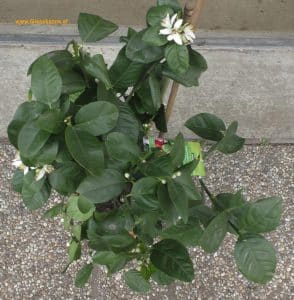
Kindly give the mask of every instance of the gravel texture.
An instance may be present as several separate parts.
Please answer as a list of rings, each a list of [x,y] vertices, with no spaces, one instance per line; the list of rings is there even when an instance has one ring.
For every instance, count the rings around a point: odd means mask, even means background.
[[[39,212],[29,212],[23,205],[20,197],[10,189],[10,181],[12,174],[11,161],[14,156],[14,149],[3,142],[0,146],[0,239],[0,299],[95,299],[99,300],[126,299],[166,299],[171,300],[208,299],[294,299],[293,244],[292,234],[293,230],[294,150],[294,145],[272,146],[247,146],[237,154],[230,156],[215,154],[209,158],[207,166],[208,172],[207,184],[216,192],[226,192],[238,190],[241,186],[249,201],[268,196],[276,195],[283,198],[283,215],[281,224],[277,231],[266,235],[274,245],[278,254],[278,264],[275,278],[268,284],[261,286],[248,282],[236,269],[232,255],[235,239],[232,235],[227,236],[223,245],[217,253],[209,255],[198,248],[191,249],[191,253],[195,267],[196,279],[190,284],[183,284],[179,282],[168,287],[161,287],[154,284],[154,290],[145,295],[138,294],[131,292],[121,280],[121,272],[108,279],[103,268],[96,268],[90,285],[81,290],[74,288],[73,282],[76,271],[82,263],[70,267],[67,273],[61,275],[61,271],[67,263],[66,244],[68,236],[62,227],[58,218],[53,221],[43,220]],[[52,197],[45,209],[60,201],[59,197]]]

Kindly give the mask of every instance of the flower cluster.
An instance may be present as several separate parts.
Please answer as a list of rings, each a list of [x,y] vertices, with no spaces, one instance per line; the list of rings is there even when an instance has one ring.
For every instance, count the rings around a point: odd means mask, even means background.
[[[161,25],[161,26],[165,28],[160,30],[159,34],[163,35],[167,35],[167,40],[169,41],[173,41],[179,45],[188,44],[192,43],[196,37],[193,31],[193,27],[192,24],[187,23],[183,24],[184,20],[183,19],[179,19],[177,14],[174,14],[171,18],[169,14],[168,13],[167,16],[162,20]]]

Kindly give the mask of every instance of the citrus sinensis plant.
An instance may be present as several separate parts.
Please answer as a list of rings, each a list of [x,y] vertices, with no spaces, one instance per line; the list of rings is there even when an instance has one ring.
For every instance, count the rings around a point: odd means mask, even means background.
[[[184,125],[195,134],[195,139],[211,141],[212,145],[206,153],[201,153],[198,142],[193,144],[199,148],[189,160],[185,159],[189,146],[180,132],[174,140],[157,139],[150,136],[151,123],[161,132],[166,132],[165,107],[162,102],[162,95],[168,78],[188,87],[198,86],[199,77],[207,68],[206,60],[190,46],[195,38],[191,24],[185,23],[180,5],[174,0],[158,0],[158,4],[147,12],[147,28],[137,32],[130,27],[126,36],[121,37],[122,47],[112,65],[108,68],[101,54],[91,55],[84,50],[83,43],[100,41],[118,29],[117,25],[98,16],[81,13],[77,22],[82,44],[72,40],[65,49],[46,53],[34,61],[27,72],[31,77],[31,87],[27,101],[19,106],[8,128],[9,141],[19,151],[13,163],[17,168],[12,179],[14,190],[21,193],[25,206],[32,210],[42,207],[47,201],[53,189],[66,198],[46,212],[45,217],[62,216],[64,227],[72,233],[68,249],[69,265],[81,257],[83,241],[87,241],[91,256],[88,262],[77,274],[76,285],[80,288],[89,280],[94,264],[106,265],[109,275],[125,268],[130,261],[132,269],[124,272],[123,277],[130,288],[140,292],[149,291],[151,279],[166,286],[176,280],[191,282],[194,277],[193,265],[187,250],[187,246],[199,246],[209,253],[217,251],[228,232],[236,238],[234,257],[238,268],[245,277],[254,282],[265,283],[273,277],[276,265],[275,250],[261,234],[275,229],[279,223],[281,212],[281,202],[276,196],[252,202],[247,202],[241,192],[212,194],[206,185],[203,170],[203,159],[213,151],[230,154],[240,150],[245,140],[237,135],[238,122],[233,122],[228,126],[217,116],[207,113],[201,113],[190,118]]]

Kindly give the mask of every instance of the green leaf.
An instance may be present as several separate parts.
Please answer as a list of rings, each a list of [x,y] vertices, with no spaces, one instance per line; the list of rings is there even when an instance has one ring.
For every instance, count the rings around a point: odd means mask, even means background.
[[[75,127],[76,128],[83,130],[95,136],[98,136],[106,133],[112,130],[116,126],[119,115],[118,109],[114,104],[104,101],[98,101],[86,105],[81,108],[77,113],[75,117],[76,124]]]
[[[92,273],[93,268],[93,264],[88,264],[86,265],[80,269],[76,276],[75,282],[75,286],[79,288],[81,288],[85,286],[85,285],[88,281]]]
[[[234,153],[238,151],[244,146],[245,140],[244,138],[237,136],[239,135],[232,134],[234,135],[225,135],[217,145],[216,149],[225,154],[230,154]]]
[[[24,125],[19,133],[18,137],[18,141],[17,143],[22,156],[26,157],[27,158],[31,158],[37,155],[41,149],[45,144],[49,138],[50,134],[46,131],[42,130],[37,126],[36,121],[30,121]]]
[[[165,113],[165,106],[162,104],[159,109],[156,115],[153,120],[156,126],[156,127],[158,131],[166,133],[167,131],[167,125]]]
[[[169,195],[178,213],[185,223],[188,221],[188,199],[186,196],[183,186],[179,184],[173,180],[169,180],[167,184],[168,188]]]
[[[128,259],[125,255],[121,254],[117,254],[111,251],[99,251],[94,255],[93,260],[96,264],[105,265],[107,266],[108,271],[108,275],[110,275],[122,269],[126,264],[128,260]]]
[[[156,270],[151,276],[154,281],[161,285],[169,285],[175,281],[175,279],[169,276],[163,272],[159,271],[161,270]]]
[[[152,247],[150,259],[154,266],[161,271],[174,278],[187,282],[191,282],[194,278],[194,274],[193,265],[188,253],[187,249],[180,243],[174,240],[170,239],[166,239],[157,243]]]
[[[76,225],[72,225],[71,230],[72,236],[79,241],[81,240],[82,230],[82,224],[74,224]]]
[[[187,72],[186,72],[182,74],[174,72],[168,67],[167,63],[163,65],[162,75],[172,79],[181,84],[187,87],[197,86],[199,85],[199,81],[198,81],[202,73],[207,70],[207,65],[205,59],[197,52],[191,49],[189,51],[189,55],[190,65]]]
[[[242,195],[242,191],[241,190],[234,194],[230,193],[222,193],[217,195],[216,198],[217,209],[224,210],[230,209],[242,206],[245,204],[245,201]]]
[[[224,238],[228,229],[228,217],[226,212],[223,212],[216,216],[208,225],[205,229],[203,234],[200,240],[200,244],[201,246],[206,252],[211,253],[217,251],[223,241]]]
[[[133,269],[124,273],[123,277],[129,287],[130,288],[135,291],[137,292],[144,293],[149,291],[150,290],[150,286],[149,282],[145,279],[139,271]]]
[[[145,163],[141,163],[140,167],[139,165],[140,170],[144,175],[152,177],[162,177],[171,176],[173,171],[173,166],[171,162],[170,156],[164,155],[166,156],[161,156],[152,158]]]
[[[161,184],[159,184],[157,190],[157,197],[159,202],[159,206],[163,214],[163,215],[170,223],[175,224],[177,221],[179,216],[175,207],[169,196],[168,192],[167,185]]]
[[[147,13],[147,23],[151,26],[160,25],[160,24],[162,21],[167,15],[168,14],[171,16],[174,12],[169,5],[162,5],[161,6],[153,7],[151,7]]]
[[[134,183],[133,187],[131,191],[132,198],[140,208],[150,210],[156,210],[158,207],[158,201],[156,195],[156,191],[158,183],[158,180],[155,179],[150,177],[143,177]]]
[[[282,212],[282,206],[281,199],[277,197],[271,197],[267,198],[261,199],[253,203],[249,203],[237,209],[234,213],[235,218],[239,229],[245,232],[255,233],[259,233],[268,232],[274,230],[279,225]]]
[[[156,114],[156,113],[159,109],[162,103],[161,102],[160,82],[154,73],[151,73],[146,81],[142,84],[141,88],[137,91],[137,95],[139,96],[143,110],[150,114]]]
[[[146,30],[141,31],[141,32],[134,34],[130,40],[127,45],[126,51],[126,55],[130,60],[141,63],[146,64],[159,60],[163,57],[163,49],[158,47],[152,46],[142,41],[142,39],[146,31]]]
[[[110,77],[114,87],[117,89],[124,89],[129,87],[130,86],[134,86],[142,75],[146,67],[146,65],[141,63],[134,62],[130,60],[126,57],[126,47],[123,47],[120,51],[116,59],[110,69],[109,72]]]
[[[82,61],[82,64],[86,71],[95,78],[96,78],[105,84],[106,88],[109,89],[112,87],[112,83],[111,83],[108,71],[103,57],[101,54],[97,54],[92,57],[88,56],[90,55],[85,55],[85,56]]]
[[[40,115],[36,121],[37,126],[41,129],[54,134],[60,133],[64,128],[65,126],[64,120],[65,116],[64,112],[58,109],[54,109],[54,110],[47,111]]]
[[[32,91],[38,101],[51,105],[58,100],[61,94],[62,86],[62,80],[57,68],[51,60],[44,56],[38,59],[34,64],[32,68],[31,85]]]
[[[81,243],[74,240],[71,240],[70,244],[68,248],[68,252],[69,260],[70,263],[74,261],[79,259],[81,256]]]
[[[72,193],[76,191],[77,188],[84,176],[84,172],[83,171],[77,164],[72,161],[67,161],[69,162],[66,162],[49,174],[49,181],[51,186],[59,193],[63,195],[67,195]]]
[[[80,91],[84,90],[86,86],[85,83],[85,82],[81,75],[78,74],[78,73],[71,70],[61,70],[60,72],[59,70],[62,80],[62,93],[65,94],[73,94]]]
[[[182,165],[183,163],[184,158],[185,154],[185,141],[183,135],[180,133],[179,133],[176,138],[174,142],[174,144],[170,153],[170,154],[174,167],[178,167]]]
[[[130,249],[131,248],[133,248],[135,241],[133,237],[131,237],[127,231],[125,231],[118,234],[108,235],[104,235],[102,236],[102,240],[108,244],[112,251],[119,253],[119,252],[123,252]]]
[[[157,5],[159,6],[163,5],[167,5],[171,7],[175,10],[178,11],[176,10],[181,10],[181,8],[182,8],[180,3],[176,0],[157,0]]]
[[[90,14],[85,13],[81,13],[79,14],[78,23],[78,28],[80,36],[83,42],[96,42],[106,37],[118,29],[117,25],[98,16]]]
[[[187,246],[195,246],[199,244],[199,241],[203,233],[203,231],[199,223],[189,221],[187,224],[179,223],[181,224],[174,225],[163,230],[161,234],[161,237],[167,239],[173,239],[178,241],[184,245]]]
[[[94,177],[95,176],[90,176],[83,180],[77,190],[81,195],[94,203],[103,203],[108,201],[118,196],[122,192],[125,187],[126,183],[124,179],[120,173],[114,170],[105,169],[101,175]]]
[[[101,174],[104,168],[104,157],[102,145],[97,139],[97,138],[84,131],[70,126],[66,128],[65,135],[66,144],[68,149],[70,153],[77,162],[88,171],[93,175],[97,175]]]
[[[62,203],[60,203],[56,205],[46,211],[43,215],[44,218],[53,218],[59,215],[64,213],[65,205]]]
[[[12,120],[8,126],[7,132],[9,139],[10,143],[16,147],[18,150],[18,143],[17,145],[18,137],[19,133],[22,127],[29,121],[31,121],[35,119],[43,112],[47,109],[48,109],[48,106],[42,103],[35,101],[31,101],[33,102],[25,102],[20,105],[17,109],[14,115]]]
[[[66,214],[71,218],[76,221],[85,221],[89,219],[93,214],[95,210],[95,207],[92,202],[82,197],[75,196],[71,196],[68,201],[67,205]]]
[[[110,133],[107,137],[106,143],[106,147],[108,152],[112,158],[121,161],[125,161],[130,162],[134,161],[138,159],[140,154],[140,150],[137,144],[125,134],[117,132],[112,132],[114,133]]]
[[[174,43],[169,45],[165,48],[165,57],[167,61],[168,66],[170,70],[176,73],[182,74],[186,72],[188,72],[187,71],[189,67],[189,52],[186,45],[179,45]]]
[[[35,172],[31,171],[25,175],[23,179],[22,194],[23,201],[26,206],[27,207],[32,210],[34,210],[39,208],[43,206],[47,201],[50,195],[50,187],[44,177],[38,181],[35,180]]]
[[[152,46],[162,46],[168,43],[168,41],[165,35],[161,35],[159,34],[161,27],[160,25],[155,25],[157,26],[150,27],[146,30],[142,38],[143,41],[148,44]]]
[[[263,284],[271,280],[274,275],[275,270],[276,266],[276,262],[275,251],[271,244],[263,237],[258,235],[246,235],[239,239],[235,247],[234,255],[237,266],[240,272],[248,279],[254,282]]]
[[[19,193],[23,192],[22,191],[23,182],[24,174],[23,170],[15,170],[13,176],[12,180],[12,184],[13,190]]]
[[[61,70],[64,71],[68,70],[72,70],[74,66],[74,61],[72,56],[70,52],[66,50],[53,50],[55,51],[51,51],[37,58],[30,66],[28,70],[27,75],[29,75],[31,74],[33,65],[42,57],[46,57],[52,61],[59,71]]]
[[[212,114],[206,113],[201,113],[194,116],[187,121],[186,120],[185,126],[199,136],[205,139],[216,141],[220,141],[223,137],[223,133],[226,129],[224,122],[221,119],[216,116]]]

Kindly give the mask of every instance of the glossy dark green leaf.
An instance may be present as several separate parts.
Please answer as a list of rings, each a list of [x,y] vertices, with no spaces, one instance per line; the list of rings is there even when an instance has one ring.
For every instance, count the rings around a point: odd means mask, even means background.
[[[50,187],[47,182],[46,178],[44,177],[38,181],[35,180],[35,172],[31,171],[25,175],[23,179],[22,194],[23,201],[26,206],[27,207],[32,210],[38,209],[39,208],[43,206],[47,201],[50,195]]]
[[[218,215],[213,219],[212,220],[205,229],[202,236],[200,240],[200,244],[201,246],[206,252],[211,253],[217,251],[223,241],[224,238],[228,229],[228,217],[226,212],[223,212]]]
[[[98,251],[100,252],[96,252],[96,253],[93,257],[93,262],[102,265],[111,265],[120,255],[121,254],[117,254],[111,251]]]
[[[66,210],[66,214],[71,218],[76,221],[85,221],[92,217],[93,214],[95,210],[95,207],[92,202],[82,197],[75,196],[71,196],[68,201]]]
[[[245,204],[245,201],[242,195],[242,191],[238,191],[238,192],[234,194],[232,193],[222,193],[217,195],[216,197],[217,209],[223,210],[230,209],[242,206]]]
[[[130,236],[128,232],[126,231],[125,231],[118,234],[108,235],[104,235],[102,236],[102,240],[108,244],[112,251],[113,251],[116,253],[124,252],[125,250],[130,249],[134,246],[135,242],[134,238]]]
[[[23,192],[22,191],[23,181],[24,174],[23,170],[15,170],[13,176],[12,180],[12,184],[13,190],[19,193]]]
[[[87,282],[88,282],[90,277],[92,273],[93,268],[93,264],[88,264],[86,265],[80,269],[76,276],[75,281],[75,286],[79,288],[80,288],[84,287]]]
[[[81,195],[94,203],[101,203],[106,202],[118,196],[122,192],[126,185],[126,183],[122,175],[117,171],[109,169],[105,169],[100,176],[91,176],[82,181],[80,185],[77,190]]]
[[[185,192],[184,187],[173,180],[169,180],[167,184],[168,188],[169,195],[178,213],[185,223],[188,221],[188,213],[189,215],[188,206],[188,199]]]
[[[167,64],[171,71],[175,72],[176,73],[182,74],[188,71],[189,65],[189,52],[186,45],[179,45],[175,43],[172,43],[165,48],[165,57],[167,61]]]
[[[133,35],[128,44],[126,50],[126,55],[130,60],[141,63],[146,64],[159,60],[163,57],[163,49],[162,49],[158,47],[152,46],[142,41],[143,35],[144,35],[146,30],[144,30],[140,32]]]
[[[83,91],[85,88],[86,87],[85,82],[81,75],[71,70],[61,70],[63,71],[59,71],[62,79],[62,93],[65,94],[72,94],[81,91]]]
[[[97,175],[101,174],[104,168],[104,156],[103,152],[102,145],[97,139],[97,138],[82,130],[70,126],[66,128],[65,135],[66,144],[68,149],[70,153],[77,162],[88,171],[93,175]]]
[[[274,275],[275,270],[276,266],[276,260],[275,251],[271,244],[263,237],[259,235],[246,235],[239,239],[235,247],[234,255],[237,266],[240,272],[248,279],[254,282],[263,284],[271,280]]]
[[[67,161],[51,173],[49,175],[49,181],[51,186],[59,193],[63,195],[67,195],[72,193],[76,191],[77,188],[84,176],[84,173],[80,166],[75,163],[72,161]]]
[[[78,23],[78,28],[80,36],[83,42],[96,42],[106,37],[118,29],[117,25],[98,16],[91,14],[85,13],[81,13],[79,14]]]
[[[152,279],[156,282],[161,285],[169,285],[175,281],[175,279],[169,276],[163,272],[159,270],[156,270],[152,275]]]
[[[51,60],[44,56],[38,59],[33,65],[32,70],[31,85],[32,91],[38,101],[51,105],[58,100],[61,94],[62,86],[62,80],[57,68]]]
[[[261,199],[253,203],[249,203],[242,207],[238,208],[234,214],[236,219],[237,225],[239,229],[245,232],[255,233],[259,233],[268,232],[274,230],[279,225],[281,217],[282,211],[282,203],[280,198],[276,197],[267,198]]]
[[[166,218],[170,223],[174,224],[177,222],[179,214],[178,214],[176,209],[168,193],[168,189],[166,184],[158,184],[157,193],[157,197],[159,204],[159,206],[163,214],[164,218]]]
[[[65,207],[66,206],[62,203],[60,203],[56,205],[46,211],[43,216],[45,218],[53,218],[64,213]]]
[[[158,208],[158,204],[159,204],[156,196],[156,192],[158,183],[158,180],[155,179],[150,177],[144,177],[134,183],[133,187],[131,192],[132,198],[140,208],[150,210],[155,210]]]
[[[116,59],[110,69],[109,72],[110,77],[113,84],[116,89],[122,89],[127,88],[130,86],[134,86],[142,75],[142,74],[146,67],[146,65],[142,63],[134,62],[128,59],[126,55],[126,47],[123,47],[120,51]]]
[[[162,28],[162,26],[158,25],[154,25],[156,26],[150,27],[145,31],[145,32],[142,38],[142,39],[145,43],[150,45],[153,46],[162,46],[168,43],[168,41],[165,35],[160,35],[159,33]]]
[[[169,239],[174,239],[186,246],[195,246],[199,244],[199,241],[203,233],[203,231],[199,223],[195,222],[190,222],[190,220],[187,224],[179,223],[181,224],[174,225],[167,228],[162,231],[161,236],[162,238]]]
[[[115,105],[109,102],[103,101],[98,101],[86,105],[81,108],[77,113],[75,117],[75,121],[76,123],[75,128],[77,128],[87,132],[95,136],[101,135],[106,133],[112,130],[116,126],[119,115],[119,111]]]
[[[125,281],[129,287],[130,288],[135,291],[138,292],[144,293],[149,291],[150,290],[150,286],[149,282],[145,279],[139,271],[133,269],[124,273],[123,277]]]
[[[150,8],[147,13],[147,23],[152,26],[159,25],[162,21],[169,13],[170,17],[174,12],[169,5],[160,5],[162,6],[152,7]]]
[[[72,69],[74,66],[74,61],[72,56],[70,52],[66,50],[53,50],[55,51],[51,51],[37,58],[30,66],[28,70],[27,75],[29,75],[31,74],[33,65],[42,57],[44,56],[51,60],[57,68],[59,71],[64,70],[64,71],[68,70],[72,70]]]
[[[187,121],[186,120],[185,126],[199,136],[205,139],[216,141],[220,141],[224,136],[223,132],[227,129],[224,123],[221,119],[214,115],[209,113],[201,113],[194,116]]]
[[[12,120],[8,126],[7,132],[9,139],[10,143],[14,145],[17,149],[18,147],[18,136],[21,129],[28,121],[31,121],[35,119],[47,109],[48,109],[48,106],[42,103],[36,101],[32,101],[30,102],[26,102],[21,104],[17,109],[14,115]]]
[[[172,162],[174,166],[174,167],[178,167],[182,165],[183,163],[184,158],[185,154],[185,141],[183,135],[180,133],[179,133],[176,138],[170,154]]]
[[[30,121],[24,125],[19,133],[18,137],[18,141],[17,143],[22,156],[29,158],[36,156],[47,141],[49,139],[50,133],[46,131],[42,130],[37,126],[36,121]]]
[[[225,135],[217,145],[216,149],[225,154],[230,154],[234,153],[238,151],[243,147],[245,143],[245,139],[235,134],[231,135]]]
[[[85,55],[82,62],[83,66],[88,73],[99,80],[104,83],[107,89],[111,88],[112,86],[106,64],[105,63],[103,56],[101,54],[97,54],[92,57],[88,56],[90,55]]]
[[[174,72],[168,67],[167,62],[164,66],[162,72],[163,75],[174,80],[187,87],[198,86],[199,84],[199,79],[202,73],[206,71],[207,69],[207,65],[205,59],[197,52],[193,50],[189,50],[190,54],[189,56],[190,64],[187,72],[186,72],[182,74]]]
[[[160,157],[156,157],[152,158],[145,163],[141,163],[140,167],[140,171],[147,176],[154,177],[162,177],[171,176],[173,171],[173,164],[172,166],[171,160],[169,156],[158,156]]]
[[[156,126],[156,127],[158,131],[166,133],[167,131],[167,125],[165,113],[165,106],[163,105],[161,105],[156,115],[153,120]]]
[[[187,282],[191,282],[194,278],[194,274],[193,265],[186,248],[182,244],[177,241],[170,239],[165,239],[153,245],[150,258],[155,267],[161,271],[174,278]]]
[[[108,152],[112,158],[121,161],[125,161],[130,162],[134,161],[138,159],[140,154],[140,150],[137,144],[125,134],[117,132],[113,132],[108,135],[106,141],[106,147]]]
[[[181,10],[182,7],[180,3],[176,0],[157,0],[157,5],[159,6],[163,5],[167,5],[173,8],[175,11],[180,10]]]
[[[47,111],[41,114],[36,121],[37,126],[41,129],[46,131],[50,133],[56,134],[60,132],[64,129],[65,125],[64,121],[65,115],[62,111],[58,109],[54,109],[54,110]]]

